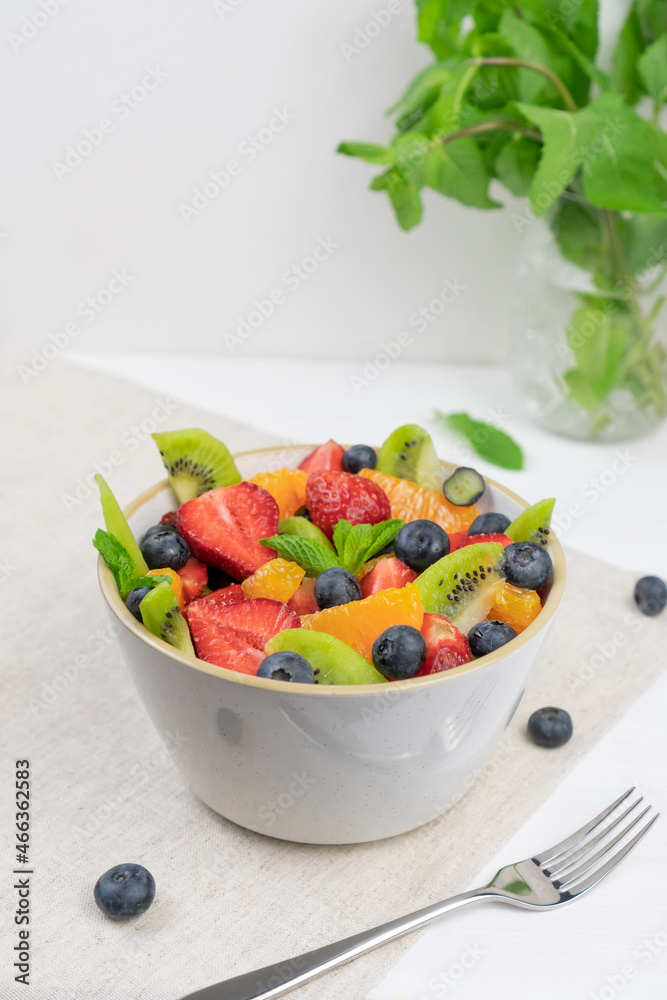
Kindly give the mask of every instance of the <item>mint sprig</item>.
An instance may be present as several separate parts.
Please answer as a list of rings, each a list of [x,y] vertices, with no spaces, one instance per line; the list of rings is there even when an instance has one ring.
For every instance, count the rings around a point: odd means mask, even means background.
[[[330,568],[342,567],[357,575],[364,563],[393,540],[404,525],[404,521],[400,519],[387,520],[374,525],[366,524],[353,525],[345,519],[340,519],[335,525],[333,533],[333,542],[336,552],[318,541],[293,535],[279,535],[260,540],[260,544],[277,552],[280,557],[296,562],[305,569],[308,574],[316,576]]]
[[[438,420],[442,421],[449,428],[463,436],[468,442],[475,452],[488,461],[502,468],[516,470],[523,468],[524,457],[520,446],[507,434],[491,424],[471,418],[468,414],[461,412],[447,415],[436,409],[435,414]]]
[[[121,597],[124,602],[129,592],[137,587],[146,586],[152,588],[163,582],[172,583],[167,575],[160,574],[135,576],[135,563],[125,547],[114,535],[98,528],[93,540],[93,545],[101,555],[104,561],[111,570]]]

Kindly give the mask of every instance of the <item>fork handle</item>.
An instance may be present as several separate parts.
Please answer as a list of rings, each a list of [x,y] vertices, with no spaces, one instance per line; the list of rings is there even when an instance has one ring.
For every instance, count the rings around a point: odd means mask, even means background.
[[[322,973],[376,947],[419,927],[446,913],[472,902],[491,899],[498,894],[485,888],[465,892],[374,928],[308,952],[294,958],[243,974],[187,995],[181,1000],[269,1000]]]

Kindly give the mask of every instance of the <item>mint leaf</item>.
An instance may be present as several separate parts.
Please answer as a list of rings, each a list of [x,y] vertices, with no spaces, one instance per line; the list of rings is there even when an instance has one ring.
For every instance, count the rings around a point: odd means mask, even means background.
[[[582,199],[576,201],[561,199],[555,206],[549,222],[562,255],[577,266],[594,274],[600,286],[609,287],[611,280],[612,262],[605,246],[599,210]],[[623,220],[619,219],[619,231],[623,226]]]
[[[418,16],[418,36],[419,40],[429,45],[438,59],[442,59],[453,56],[457,51],[462,19],[471,12],[474,5],[472,0],[417,0]]]
[[[461,138],[448,143],[441,143],[433,147],[428,162],[425,184],[446,196],[454,198],[468,206],[482,208],[496,208],[502,206],[489,198],[487,191],[490,178],[478,146],[472,138]]]
[[[638,71],[638,59],[644,48],[644,41],[640,19],[634,3],[630,8],[628,15],[620,33],[613,55],[612,62],[611,85],[614,90],[620,92],[629,105],[636,103],[643,90],[642,83]]]
[[[656,113],[667,99],[667,35],[663,34],[644,51],[638,61],[639,72],[649,94],[654,100],[656,107]]]
[[[408,181],[393,167],[392,169],[374,180],[371,184],[371,190],[386,190],[388,194],[398,222],[402,229],[409,230],[420,222],[422,215],[422,207],[417,184]]]
[[[358,142],[343,142],[337,147],[337,152],[350,156],[353,156],[374,164],[390,164],[394,162],[395,156],[394,152],[391,148],[372,143]]]
[[[442,63],[438,62],[422,70],[410,83],[398,101],[388,110],[386,114],[397,116],[399,120],[399,128],[408,119],[418,119],[433,102],[437,96],[442,86],[452,75],[452,70]]]
[[[449,427],[463,436],[480,456],[493,464],[506,469],[522,469],[524,460],[522,450],[516,442],[507,434],[491,424],[473,419],[467,413],[455,413],[447,415],[437,410],[435,410],[436,417],[446,423]]]
[[[372,526],[372,536],[371,541],[366,551],[364,561],[366,561],[395,539],[396,536],[405,524],[405,521],[401,519],[393,519],[381,522]]]
[[[309,575],[318,575],[325,570],[337,566],[341,566],[341,561],[328,547],[317,541],[293,535],[279,535],[259,540],[259,544],[276,551],[280,557],[296,562],[305,569]]]
[[[339,519],[333,529],[333,543],[337,553],[342,557],[344,550],[346,540],[352,529],[352,523],[345,519]]]
[[[494,168],[496,176],[513,195],[520,197],[527,196],[541,153],[541,147],[536,141],[525,137],[514,137],[502,147],[495,160]]]
[[[499,32],[509,43],[517,57],[544,65],[551,68],[551,54],[544,36],[523,18],[518,16],[514,9],[508,7],[503,12],[499,25]],[[546,93],[553,98],[556,93],[555,89],[543,75],[530,70],[520,69],[518,73],[519,97],[530,104]]]
[[[566,373],[565,379],[571,390],[576,392],[582,405],[587,405],[582,394],[595,396],[598,402],[604,400],[618,383],[621,364],[629,344],[628,319],[625,304],[618,302],[590,299],[591,303],[576,310],[566,331],[569,344],[576,362],[576,374]]]
[[[664,262],[667,257],[667,216],[660,215],[643,214],[632,218],[627,223],[623,239],[626,261],[629,273],[634,275],[657,266]]]
[[[124,601],[131,587],[131,582],[135,575],[135,565],[134,561],[122,543],[110,532],[98,528],[92,543],[112,572],[121,597]]]
[[[144,575],[133,578],[130,582],[128,591],[141,587],[148,587],[152,588],[162,583],[168,583],[171,587],[172,583],[172,578],[163,574],[156,574],[152,575]]]

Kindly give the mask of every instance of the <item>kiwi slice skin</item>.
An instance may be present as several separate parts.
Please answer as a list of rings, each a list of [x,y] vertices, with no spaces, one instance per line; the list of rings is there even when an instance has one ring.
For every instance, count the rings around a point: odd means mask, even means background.
[[[375,668],[371,663],[342,641],[328,634],[302,629],[286,629],[270,639],[265,648],[268,654],[285,650],[298,653],[310,663],[315,673],[315,683],[326,684],[364,684],[387,683],[385,678]]]
[[[241,482],[242,478],[227,447],[216,438],[199,428],[156,433],[152,435],[161,454],[176,500],[181,504],[217,487],[234,485]]]
[[[457,506],[471,506],[479,500],[485,491],[486,486],[484,479],[475,469],[463,466],[456,469],[445,481],[442,488],[445,498],[451,503]]]
[[[475,624],[484,619],[492,604],[497,585],[505,578],[502,569],[504,549],[500,543],[488,542],[466,546],[443,557],[422,573],[414,582],[420,592],[425,612],[442,614],[465,633]]]
[[[111,489],[101,475],[95,474],[95,480],[99,488],[101,504],[106,528],[124,547],[134,562],[135,576],[140,576],[148,573],[148,566],[135,539],[131,529]]]
[[[431,489],[440,489],[442,482],[442,467],[436,453],[430,434],[417,424],[407,424],[396,429],[384,442],[378,454],[376,469],[381,472],[411,481]]]
[[[517,517],[506,529],[504,533],[514,542],[523,541],[533,542],[548,547],[552,513],[555,505],[555,498],[546,498],[529,507],[520,513]]]
[[[293,535],[304,538],[308,538],[320,542],[333,552],[335,552],[334,546],[322,531],[315,525],[305,517],[294,516],[283,519],[279,522],[279,533]]]
[[[141,601],[139,607],[144,626],[153,634],[175,648],[186,653],[195,654],[188,626],[179,609],[175,594],[169,583],[164,582],[153,588]]]

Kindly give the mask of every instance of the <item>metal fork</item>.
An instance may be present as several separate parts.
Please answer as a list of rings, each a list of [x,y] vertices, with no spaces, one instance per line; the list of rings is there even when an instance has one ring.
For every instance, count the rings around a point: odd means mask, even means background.
[[[535,910],[550,909],[578,898],[608,875],[639,842],[659,817],[659,812],[642,823],[651,807],[636,812],[642,797],[627,802],[635,789],[631,788],[578,831],[544,852],[501,869],[487,886],[460,894],[379,926],[288,960],[247,973],[189,994],[181,1000],[269,1000],[373,948],[419,927],[442,915],[472,902],[497,901]],[[611,816],[625,804],[619,815]]]

